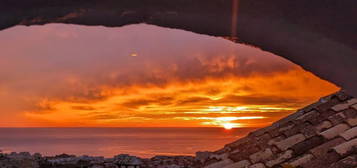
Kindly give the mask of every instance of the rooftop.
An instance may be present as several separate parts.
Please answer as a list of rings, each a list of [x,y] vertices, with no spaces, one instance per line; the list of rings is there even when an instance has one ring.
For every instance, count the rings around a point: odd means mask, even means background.
[[[254,131],[247,136],[227,145],[223,148],[214,152],[203,160],[205,168],[243,168],[247,167],[252,168],[280,167],[325,168],[355,168],[357,162],[357,100],[343,91],[341,91],[332,95],[322,98],[317,102],[302,109],[274,123],[270,126]]]

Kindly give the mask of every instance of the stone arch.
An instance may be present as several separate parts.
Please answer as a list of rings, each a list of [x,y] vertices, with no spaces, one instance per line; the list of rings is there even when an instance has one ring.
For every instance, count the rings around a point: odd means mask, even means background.
[[[0,0],[0,30],[17,25],[35,25],[51,23],[62,23],[88,25],[99,25],[111,27],[118,27],[130,24],[143,23],[152,24],[164,27],[181,29],[207,35],[224,37],[228,37],[239,43],[243,43],[254,46],[281,56],[299,65],[320,77],[336,84],[357,97],[357,89],[355,85],[357,81],[357,51],[357,21],[353,18],[357,17],[356,1],[352,0],[335,1],[331,0],[301,0],[297,1],[275,0],[260,1],[244,0],[154,0],[123,0],[119,1],[113,0],[56,0],[52,1],[46,0],[30,0],[22,1]]]

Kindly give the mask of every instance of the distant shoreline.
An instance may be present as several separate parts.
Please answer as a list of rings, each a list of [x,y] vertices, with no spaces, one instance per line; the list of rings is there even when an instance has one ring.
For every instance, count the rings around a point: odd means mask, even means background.
[[[39,153],[31,154],[28,152],[22,152],[18,153],[14,152],[10,153],[2,153],[0,150],[0,167],[10,167],[33,168],[75,168],[79,167],[81,168],[85,167],[90,168],[122,168],[122,166],[127,167],[134,168],[138,168],[166,166],[177,166],[191,168],[196,168],[201,167],[201,163],[192,156],[157,156],[150,158],[142,158],[125,154],[120,154],[115,156],[111,158],[106,158],[102,156],[78,156],[74,155],[64,154],[53,156],[43,156]]]
[[[238,128],[227,130],[220,128],[203,128],[198,128],[0,128],[0,149],[11,152],[13,151],[18,152],[24,151],[33,153],[37,152],[47,156],[54,156],[63,153],[75,154],[76,156],[85,155],[111,157],[120,153],[124,153],[137,156],[144,158],[149,158],[158,155],[179,155],[192,156],[198,151],[212,151],[217,150],[226,144],[246,135],[255,128]]]

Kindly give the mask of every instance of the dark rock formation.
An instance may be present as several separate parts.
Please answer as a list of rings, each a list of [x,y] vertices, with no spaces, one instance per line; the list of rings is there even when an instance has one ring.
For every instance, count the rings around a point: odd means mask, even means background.
[[[194,157],[190,156],[156,156],[152,158],[145,159],[125,154],[118,155],[111,158],[98,157],[84,156],[78,156],[64,154],[51,157],[42,157],[41,155],[37,154],[32,155],[26,152],[21,152],[23,153],[0,154],[0,168],[197,168],[202,167],[199,163]]]
[[[17,25],[34,25],[52,23],[64,23],[88,25],[119,26],[138,23],[147,23],[165,27],[181,29],[198,33],[229,38],[237,42],[252,45],[284,57],[290,60],[321,77],[337,84],[353,95],[357,97],[357,90],[355,86],[357,82],[357,51],[357,9],[356,11],[357,1],[353,0],[301,0],[295,1],[281,0],[160,0],[0,0],[0,30]]]

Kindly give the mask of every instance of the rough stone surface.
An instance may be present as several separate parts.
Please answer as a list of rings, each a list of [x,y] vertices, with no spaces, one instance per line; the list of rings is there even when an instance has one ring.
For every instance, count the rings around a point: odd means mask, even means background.
[[[271,126],[255,131],[248,136],[231,144],[226,145],[224,149],[218,150],[222,155],[222,152],[229,154],[229,157],[233,162],[225,166],[231,168],[235,168],[243,163],[250,163],[249,168],[282,168],[286,164],[290,166],[302,168],[340,168],[337,166],[347,166],[346,162],[351,162],[350,156],[357,154],[356,140],[357,122],[357,111],[355,108],[357,100],[348,95],[343,92],[342,92],[323,98],[318,102],[305,108],[301,109],[295,114],[289,116],[276,122]]]
[[[204,163],[205,160],[209,159],[212,153],[212,152],[205,151],[203,152],[199,151],[201,152],[196,152],[196,160],[201,161],[199,162]]]
[[[274,159],[267,162],[266,161],[266,165],[269,167],[272,167],[276,165],[280,164],[291,158],[292,158],[293,154],[293,151],[291,150],[287,150],[289,151],[286,151],[283,153],[277,156],[278,157]]]
[[[335,96],[341,101],[343,102],[344,101],[351,99],[352,97],[346,94],[346,93],[342,91],[340,92],[339,92],[333,95]]]
[[[319,120],[319,112],[315,110],[309,112],[308,113],[303,115],[304,116],[301,116],[294,120],[297,121],[298,121],[302,123],[306,122],[315,123]]]
[[[268,140],[268,145],[273,145],[285,139],[285,135],[281,135],[281,136],[276,137],[272,139],[269,141]]]
[[[345,131],[350,128],[347,124],[340,124],[327,130],[321,133],[320,134],[327,139],[331,139],[334,138]]]
[[[266,166],[262,163],[258,163],[256,164],[252,165],[248,168],[266,168]]]
[[[323,121],[323,122],[316,126],[315,129],[318,133],[322,132],[328,129],[329,128],[331,128],[333,126],[331,122],[327,121]]]
[[[317,158],[315,158],[308,162],[302,165],[301,166],[301,167],[306,168],[327,168],[332,164],[340,160],[341,157],[335,152],[329,152],[324,155]]]
[[[356,168],[357,166],[357,155],[352,155],[354,156],[349,156],[331,165],[329,168]]]
[[[190,168],[202,168],[202,165],[195,163],[197,163],[194,157],[190,156],[157,156],[150,158],[140,158],[135,156],[131,156],[126,154],[120,154],[115,156],[111,158],[107,158],[94,156],[79,156],[64,154],[53,156],[43,156],[40,154],[36,153],[32,155],[27,152],[22,152],[18,153],[14,152],[10,153],[0,153],[0,168],[139,168],[137,167],[146,168],[177,168],[181,167]]]
[[[345,103],[336,105],[331,108],[335,111],[340,111],[344,110],[348,108],[352,105],[357,104],[357,99],[354,98],[354,99],[349,100]]]
[[[299,134],[295,135],[284,140],[276,143],[274,144],[281,150],[285,150],[294,145],[305,140],[306,139],[304,135],[302,134]]]
[[[325,143],[314,148],[309,151],[316,157],[322,157],[328,153],[331,148],[336,146],[345,142],[346,141],[342,138],[338,138],[334,139]]]
[[[229,165],[224,167],[225,168],[245,168],[249,166],[250,165],[252,164],[247,160],[242,160],[244,161],[240,161]]]
[[[357,118],[350,118],[352,119],[347,119],[347,123],[351,126],[353,127],[357,126]]]
[[[329,121],[323,121],[323,122],[316,126],[315,128],[316,132],[320,133],[332,127],[332,123]]]
[[[357,137],[357,127],[353,127],[355,128],[352,128],[340,134],[342,135],[339,135],[345,139],[345,140],[349,140]]]
[[[347,118],[357,118],[357,110],[353,108],[349,108],[351,109],[344,110],[343,112]],[[357,107],[357,103],[355,106]]]
[[[217,153],[213,154],[209,157],[214,158],[219,160],[223,160],[228,158],[228,154],[226,153],[215,154]]]
[[[356,110],[357,110],[357,104],[350,106]]]
[[[279,132],[283,132],[288,131],[294,127],[296,125],[292,123],[288,124],[288,125],[283,127],[279,129]]]
[[[301,157],[296,159],[296,160],[289,162],[289,165],[294,166],[296,167],[304,164],[312,160],[314,157],[312,154],[307,154]]]
[[[332,108],[334,106],[340,104],[342,104],[339,100],[334,98],[330,98],[330,99],[326,101],[327,102],[321,104],[316,107],[316,110],[317,108],[319,112],[320,111],[324,113],[329,111],[331,109],[331,111],[335,111]]]
[[[210,165],[218,162],[221,161],[214,158],[209,158],[203,161],[200,162],[204,164],[202,165]]]
[[[205,167],[206,168],[222,168],[233,163],[234,162],[228,159],[224,160],[223,160],[212,164]]]
[[[349,153],[350,152],[352,152],[353,148],[357,146],[357,138],[353,139],[344,143],[341,144],[333,148],[336,152],[342,156],[343,156]]]
[[[249,156],[249,157],[252,162],[252,163],[256,163],[262,161],[264,161],[270,158],[271,156],[272,158],[273,153],[271,149],[269,148],[268,148],[263,151],[258,152]]]
[[[239,161],[248,159],[249,155],[257,152],[261,150],[260,149],[253,141],[252,143],[242,146],[234,151],[234,153],[232,153],[227,157],[230,159],[234,161],[234,162],[238,162]]]
[[[313,126],[309,124],[305,125],[302,129],[301,127],[300,131],[306,138],[314,137],[313,136],[317,135],[317,133],[314,126]]]
[[[319,118],[322,120],[318,122],[317,123],[317,124],[321,123],[323,121],[328,120],[329,117],[336,114],[337,112],[331,109],[326,110],[328,111],[324,111],[320,113]]]
[[[333,125],[335,125],[339,124],[345,121],[346,117],[343,112],[339,112],[341,113],[338,113],[327,118],[332,122]]]
[[[270,141],[272,137],[271,136],[269,133],[266,133],[261,136],[257,137],[256,138],[258,146],[262,149],[269,148],[270,146],[268,145],[269,139]]]
[[[299,155],[303,154],[313,148],[322,144],[323,142],[324,144],[324,138],[320,136],[316,136],[311,138],[310,138],[297,144],[290,148],[294,151],[294,152],[295,155]]]

